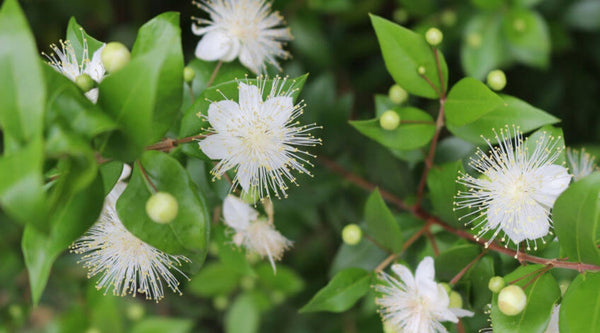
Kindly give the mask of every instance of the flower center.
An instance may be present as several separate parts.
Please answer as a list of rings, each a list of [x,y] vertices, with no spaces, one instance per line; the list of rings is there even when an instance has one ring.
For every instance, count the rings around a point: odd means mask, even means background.
[[[510,204],[518,204],[523,202],[528,196],[528,183],[523,175],[519,175],[516,179],[506,185],[503,195],[508,200]]]

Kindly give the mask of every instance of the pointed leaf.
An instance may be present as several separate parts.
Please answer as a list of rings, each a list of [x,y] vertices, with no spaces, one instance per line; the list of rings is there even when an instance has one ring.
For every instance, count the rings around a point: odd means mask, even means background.
[[[559,327],[561,332],[594,333],[600,326],[600,293],[597,291],[600,290],[600,272],[586,272],[588,273],[578,275],[570,285],[561,302],[559,317]]]
[[[445,105],[445,116],[449,126],[462,126],[473,122],[490,112],[502,104],[503,100],[482,83],[476,79],[470,78],[464,78],[453,86],[448,95]]]
[[[369,272],[359,268],[349,268],[336,274],[330,282],[316,294],[313,297],[304,307],[300,309],[300,313],[324,311],[340,313],[347,310],[352,306],[370,290],[371,276]]]
[[[399,226],[394,217],[385,203],[378,190],[376,189],[368,198],[365,208],[364,217],[367,227],[366,233],[390,251],[394,253],[398,252],[402,249],[403,241],[402,235]]]

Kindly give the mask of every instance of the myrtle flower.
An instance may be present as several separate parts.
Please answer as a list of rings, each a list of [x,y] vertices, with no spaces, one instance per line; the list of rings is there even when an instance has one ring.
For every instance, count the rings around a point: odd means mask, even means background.
[[[94,53],[90,61],[87,41],[83,37],[83,50],[81,63],[79,63],[73,47],[70,41],[59,41],[60,47],[55,44],[49,45],[54,54],[49,55],[42,52],[43,55],[49,60],[48,64],[75,83],[76,78],[83,74],[89,75],[95,82],[100,83],[105,75],[105,70],[101,60],[101,53],[105,46],[105,43],[97,50]],[[94,88],[85,93],[87,98],[95,104],[98,98],[98,88]]]
[[[280,261],[285,251],[291,246],[291,242],[277,231],[271,221],[265,218],[259,217],[259,213],[248,204],[232,195],[228,195],[223,202],[223,215],[225,224],[232,228],[236,233],[233,238],[234,243],[238,246],[243,246],[251,253],[255,253],[261,256],[261,258],[268,257],[274,271],[276,271],[275,261]]]
[[[104,289],[104,295],[111,290],[114,295],[124,296],[128,294],[136,295],[136,293],[145,294],[146,299],[152,299],[157,302],[164,297],[163,282],[174,292],[181,294],[178,281],[170,270],[171,268],[187,278],[183,272],[178,268],[184,262],[190,262],[185,256],[167,254],[142,241],[129,232],[123,225],[118,216],[115,206],[118,199],[126,187],[125,183],[119,181],[106,198],[102,213],[98,221],[89,229],[87,233],[74,243],[71,247],[72,252],[83,255],[80,260],[88,272],[88,278],[98,275],[99,279],[96,283],[97,290]]]
[[[560,304],[558,305],[554,305],[548,325],[544,333],[559,333],[559,320]]]
[[[459,317],[472,316],[473,312],[458,308],[449,308],[449,296],[445,289],[439,284],[435,282],[434,260],[430,257],[426,257],[419,263],[414,276],[407,267],[399,264],[392,265],[392,270],[398,278],[394,277],[383,272],[379,274],[380,283],[375,286],[375,290],[381,294],[376,298],[376,302],[380,309],[379,311],[386,326],[399,332],[414,332],[427,333],[448,332],[441,323],[446,321],[457,323]]]
[[[210,15],[210,19],[192,18],[195,22],[192,26],[193,33],[202,37],[197,46],[195,52],[196,57],[208,61],[220,60],[228,62],[238,58],[243,65],[255,73],[265,72],[267,62],[280,69],[277,58],[289,58],[289,53],[283,50],[284,43],[292,38],[288,28],[283,27],[285,19],[277,12],[271,12],[271,4],[265,0],[209,0],[199,2],[193,1],[196,6]]]
[[[579,180],[594,172],[597,168],[596,164],[594,163],[595,157],[585,152],[585,148],[580,151],[568,148],[567,149],[567,160],[569,168],[572,174],[575,181]]]
[[[461,172],[457,181],[469,189],[465,192],[459,191],[455,198],[455,210],[468,210],[459,220],[468,219],[473,229],[480,228],[476,238],[491,230],[495,231],[485,245],[487,246],[499,233],[503,232],[502,241],[518,244],[525,239],[530,250],[529,240],[534,242],[534,248],[538,248],[535,240],[548,234],[552,223],[550,212],[556,199],[567,187],[571,178],[565,167],[553,164],[558,158],[564,148],[560,142],[560,137],[556,138],[545,133],[535,141],[535,148],[529,150],[518,127],[506,127],[499,134],[495,131],[495,138],[499,145],[493,148],[491,141],[485,139],[491,150],[488,156],[480,148],[470,160],[469,165],[482,174],[477,178]]]
[[[207,119],[212,127],[211,134],[199,142],[199,146],[208,157],[214,160],[220,160],[211,172],[215,178],[219,178],[228,170],[233,168],[237,171],[231,188],[240,186],[244,192],[256,194],[261,197],[270,196],[272,190],[276,197],[287,196],[287,181],[296,184],[296,179],[292,173],[292,169],[310,175],[304,164],[313,165],[305,159],[312,155],[305,151],[299,150],[297,146],[315,146],[322,141],[313,137],[309,132],[319,126],[313,124],[301,126],[294,120],[304,112],[302,102],[294,105],[292,95],[297,90],[292,86],[285,90],[286,79],[275,78],[270,85],[267,80],[259,78],[255,86],[248,81],[239,83],[239,103],[232,100],[213,102],[209,106]],[[264,101],[263,97],[266,89],[270,89]]]

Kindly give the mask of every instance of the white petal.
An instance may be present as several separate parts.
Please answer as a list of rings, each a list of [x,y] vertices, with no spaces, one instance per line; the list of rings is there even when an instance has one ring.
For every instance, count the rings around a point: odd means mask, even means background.
[[[123,164],[123,166],[121,174],[119,178],[119,181],[121,181],[127,178],[131,174],[132,168],[127,164]]]
[[[223,203],[223,215],[225,223],[236,230],[236,233],[247,229],[250,224],[250,221],[255,221],[258,217],[258,212],[249,205],[241,200],[237,198],[232,195],[228,195],[225,199]]]
[[[454,313],[457,317],[471,317],[475,314],[472,312],[464,309],[458,308],[450,308],[449,310]]]
[[[220,160],[228,158],[231,156],[232,152],[235,147],[239,146],[239,139],[231,136],[220,134],[214,134],[205,138],[198,143],[202,151],[210,158],[214,160]]]
[[[428,256],[423,259],[419,264],[416,270],[415,277],[416,280],[419,281],[423,280],[424,281],[434,281],[435,271],[433,258]]]
[[[85,73],[89,75],[93,80],[99,83],[103,79],[105,74],[105,70],[103,64],[101,60],[101,54],[106,44],[103,44],[99,49],[95,51],[89,63],[85,67]]]
[[[416,288],[416,285],[415,280],[411,272],[406,266],[398,264],[394,264],[391,268],[394,273],[398,276],[407,287],[412,289]]]
[[[205,34],[210,31],[215,30],[215,27],[211,25],[203,27],[194,23],[193,22],[191,31],[192,29],[193,34],[197,35],[201,35]]]
[[[244,114],[251,116],[256,112],[258,116],[259,109],[262,103],[262,96],[260,91],[258,87],[254,85],[250,85],[242,83],[240,83],[239,92],[239,104],[240,108]]]
[[[236,178],[235,178],[242,188],[244,192],[250,192],[251,190],[251,182],[253,175],[251,171],[244,165],[243,165],[238,168],[236,175]]]
[[[226,34],[220,31],[212,31],[205,34],[198,44],[195,51],[195,56],[203,60],[210,61],[221,60],[231,51],[232,45],[232,39]]]
[[[99,90],[98,88],[94,88],[85,93],[85,95],[86,97],[95,104],[97,102],[99,95]]]
[[[208,119],[211,125],[216,131],[220,133],[227,132],[237,127],[240,124],[235,124],[240,121],[240,117],[242,116],[239,106],[236,102],[228,100],[224,100],[222,101],[214,102],[210,104],[208,111]]]
[[[231,46],[229,52],[224,55],[221,59],[225,62],[229,62],[233,60],[237,57],[238,57],[240,52],[241,46],[239,39],[235,38],[233,38],[231,42]]]
[[[528,210],[528,216],[524,217],[525,220],[520,222],[522,223],[526,238],[531,240],[539,238],[547,235],[549,231],[550,226],[549,217],[549,212],[545,208],[540,205],[530,207]]]
[[[262,70],[264,60],[263,57],[256,54],[252,54],[247,47],[242,47],[239,57],[240,62],[246,67],[256,74],[258,74]]]
[[[444,308],[443,310],[435,312],[435,316],[438,321],[443,322],[449,321],[450,322],[456,323],[458,322],[458,318],[454,312],[453,309]]]
[[[270,120],[269,124],[274,127],[281,127],[286,124],[289,120],[291,116],[294,109],[293,101],[292,97],[278,96],[267,99],[262,106],[261,115],[266,118]]]
[[[536,173],[541,179],[541,186],[536,192],[533,197],[537,201],[549,208],[552,207],[556,199],[568,186],[571,180],[571,176],[566,168],[558,165],[550,165],[539,168]]]

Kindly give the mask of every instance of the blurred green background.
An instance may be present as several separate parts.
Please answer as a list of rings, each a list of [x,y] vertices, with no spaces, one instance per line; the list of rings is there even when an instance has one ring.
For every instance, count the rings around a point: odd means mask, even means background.
[[[309,72],[309,78],[302,95],[306,102],[304,122],[317,122],[325,127],[319,134],[325,144],[315,153],[335,161],[402,197],[414,192],[416,178],[422,167],[419,154],[409,156],[387,150],[363,137],[347,124],[347,120],[372,118],[375,113],[374,95],[386,95],[393,81],[386,71],[367,13],[374,13],[420,31],[435,25],[445,33],[442,48],[447,60],[452,84],[467,74],[483,79],[489,69],[504,69],[509,80],[505,91],[561,118],[567,145],[595,144],[600,137],[600,114],[596,105],[600,95],[600,1],[528,0],[276,0],[273,5],[286,17],[295,39],[288,45],[294,59],[283,63],[285,73],[293,77]],[[345,224],[361,222],[366,193],[330,173],[317,162],[313,178],[300,177],[301,188],[293,188],[288,200],[275,202],[277,227],[284,235],[294,241],[294,248],[286,255],[275,279],[264,266],[264,262],[250,260],[254,273],[231,273],[218,265],[225,249],[214,242],[202,274],[213,274],[213,278],[189,276],[193,281],[183,286],[183,297],[169,293],[160,303],[146,302],[141,298],[103,296],[87,278],[75,255],[66,253],[56,262],[40,305],[32,309],[26,272],[20,250],[21,228],[7,219],[0,210],[0,232],[4,240],[0,243],[0,331],[63,332],[251,332],[257,326],[259,332],[380,332],[381,324],[371,297],[343,314],[298,314],[298,310],[339,270],[351,266],[374,268],[386,254],[365,241],[354,247],[342,246],[340,232]],[[116,40],[132,46],[138,27],[163,11],[180,11],[186,63],[192,59],[198,37],[191,34],[191,16],[203,15],[190,1],[146,0],[26,0],[21,2],[41,51],[49,51],[49,45],[63,38],[69,18],[73,15],[91,36],[106,42]],[[519,29],[519,18],[528,25],[532,16],[548,38],[548,45],[537,45],[541,39],[511,40],[510,29]],[[471,148],[466,143],[446,142],[448,153],[438,157],[442,160],[455,160]],[[411,104],[433,112],[437,104],[411,96]],[[192,176],[205,172],[203,164],[188,163]],[[428,251],[426,242],[421,241],[411,251]],[[405,225],[420,226],[418,221],[404,221]],[[221,282],[216,285],[203,285],[204,280]],[[220,204],[217,197],[211,199],[212,207]],[[399,213],[397,219],[408,220],[408,216]],[[214,236],[223,232],[217,228]]]

